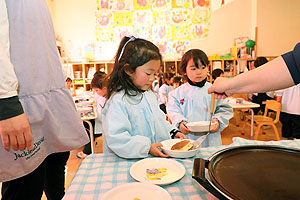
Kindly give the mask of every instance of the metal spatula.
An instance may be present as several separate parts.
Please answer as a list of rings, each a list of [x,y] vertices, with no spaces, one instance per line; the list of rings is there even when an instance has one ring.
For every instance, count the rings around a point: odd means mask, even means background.
[[[199,138],[195,141],[191,144],[193,144],[193,148],[191,149],[196,149],[200,147],[203,142],[210,133],[210,132],[212,117],[214,113],[214,106],[215,102],[214,93],[212,93],[211,96],[211,101],[210,116],[209,128],[208,133],[204,136]]]

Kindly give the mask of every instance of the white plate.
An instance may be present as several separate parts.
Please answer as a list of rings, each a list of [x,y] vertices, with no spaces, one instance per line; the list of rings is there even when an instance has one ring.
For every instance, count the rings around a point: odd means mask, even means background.
[[[158,186],[152,184],[144,183],[126,183],[128,184],[123,184],[112,189],[105,193],[103,197],[102,196],[102,200],[133,200],[136,198],[142,200],[172,200],[172,198],[168,192],[164,189]]]
[[[209,127],[209,123],[211,122],[208,121],[198,121],[194,122],[191,122],[186,124],[187,127],[193,132],[208,132]],[[214,129],[217,125],[217,122],[212,122],[211,125],[210,130]]]
[[[180,158],[186,158],[195,156],[197,152],[197,149],[195,149],[187,151],[181,151],[171,150],[171,147],[176,143],[183,140],[179,139],[170,139],[168,140],[163,141],[160,143],[164,146],[162,147],[161,147],[164,153],[170,155],[171,157]],[[185,139],[188,140],[192,143],[195,141],[193,140]]]
[[[130,175],[136,180],[140,182],[149,183],[160,185],[165,185],[170,184],[179,180],[184,176],[186,171],[184,166],[180,163],[174,160],[165,158],[146,158],[144,159],[139,161],[133,164],[130,169]],[[160,178],[156,180],[151,180],[146,176],[150,174],[148,173],[147,175],[147,169],[155,171],[156,170],[161,170],[156,174],[157,176],[151,176],[157,178]],[[165,170],[163,174],[162,169],[166,169]],[[161,177],[160,177],[157,175],[161,175]]]

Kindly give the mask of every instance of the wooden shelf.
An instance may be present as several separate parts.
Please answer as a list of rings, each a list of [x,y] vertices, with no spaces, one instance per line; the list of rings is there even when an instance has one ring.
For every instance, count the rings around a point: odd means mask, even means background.
[[[97,71],[103,71],[108,74],[112,71],[114,65],[114,61],[102,61],[100,62],[92,62],[80,63],[76,62],[72,63],[68,63],[67,65],[72,65],[73,75],[74,79],[73,82],[73,86],[74,90],[78,89],[79,87],[83,87],[84,91],[87,91],[92,89],[90,84],[94,74]],[[245,68],[246,66],[249,70],[249,64],[256,59],[209,59],[209,70],[208,81],[213,82],[211,74],[214,68],[220,68],[224,71],[226,76],[235,76],[243,71],[241,67]],[[176,74],[174,75],[179,75],[179,66],[180,60],[164,60],[161,67],[161,73],[170,72]],[[276,58],[276,56],[266,57],[270,60]]]

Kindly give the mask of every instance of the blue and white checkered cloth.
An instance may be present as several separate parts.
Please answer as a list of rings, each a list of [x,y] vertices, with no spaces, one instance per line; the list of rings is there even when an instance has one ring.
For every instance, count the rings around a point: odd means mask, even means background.
[[[81,199],[96,200],[100,199],[105,193],[115,187],[125,183],[136,182],[130,175],[129,170],[132,165],[141,159],[124,159],[112,154],[92,154],[84,159],[81,164],[66,192],[64,199],[67,200],[74,200]],[[167,190],[174,200],[182,200],[217,199],[203,188],[197,181],[192,178],[193,162],[194,158],[180,159],[168,158],[173,159],[183,164],[186,169],[186,174],[182,179],[169,185],[160,186]],[[199,151],[196,157],[200,157],[204,159],[208,159],[214,153],[225,148],[237,146],[250,145],[279,145],[279,146],[296,148],[300,149],[300,140],[288,140],[264,142],[262,141],[247,140],[242,138],[234,138],[232,144],[228,145],[204,148]]]

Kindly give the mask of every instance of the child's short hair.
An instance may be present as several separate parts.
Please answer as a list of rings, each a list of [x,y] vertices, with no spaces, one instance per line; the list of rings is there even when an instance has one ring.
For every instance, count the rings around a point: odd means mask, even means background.
[[[126,94],[132,96],[136,95],[140,92],[142,92],[142,90],[136,87],[133,83],[126,71],[134,73],[137,68],[145,64],[151,60],[158,60],[162,63],[162,57],[159,51],[158,47],[148,40],[132,37],[124,37],[120,43],[115,59],[114,67],[108,78],[108,89],[107,100],[111,96],[113,92],[117,92],[124,89]]]
[[[68,82],[72,82],[72,79],[68,77],[67,77],[65,81]]]
[[[267,58],[265,57],[257,57],[257,58],[254,62],[254,67],[256,67],[256,68],[268,62]]]
[[[181,83],[181,79],[183,78],[179,76],[175,76],[173,80],[173,83],[179,83],[180,86]]]
[[[221,74],[224,74],[224,71],[223,70],[218,68],[219,69],[214,69],[212,72],[212,78],[215,79],[218,77],[220,77]]]
[[[106,74],[106,73],[101,71],[97,71],[94,75],[92,80],[91,82],[91,86],[92,88],[96,88],[103,89],[101,88],[106,87],[107,83],[106,85],[106,80],[105,80],[107,75]]]
[[[170,80],[173,76],[174,78],[174,74],[172,73],[167,72],[162,74],[162,79],[163,83],[167,82],[164,80]]]
[[[202,50],[198,49],[192,49],[188,51],[183,55],[183,56],[179,65],[180,72],[181,74],[185,74],[186,72],[187,63],[188,63],[190,59],[193,59],[196,67],[199,68],[198,63],[199,60],[201,64],[205,66],[207,66],[209,65],[209,61],[207,56]]]

